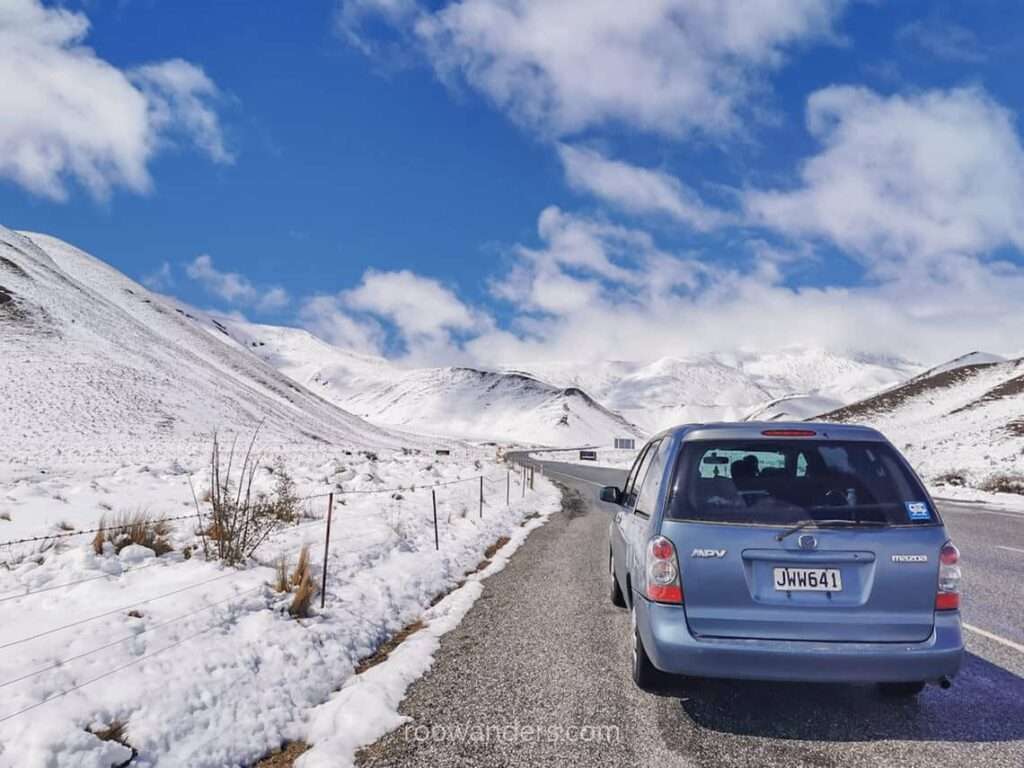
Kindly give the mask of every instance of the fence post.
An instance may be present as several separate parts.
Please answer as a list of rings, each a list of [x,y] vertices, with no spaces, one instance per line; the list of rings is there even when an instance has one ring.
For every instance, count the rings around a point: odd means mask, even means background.
[[[507,472],[507,477],[506,500],[506,505],[509,506],[510,504],[510,481],[511,471],[510,468]]]
[[[436,489],[432,489],[433,518],[435,537],[435,549],[439,551],[438,517],[437,516]]]
[[[322,572],[321,599],[321,611],[325,607],[328,564],[328,555],[330,542],[334,495],[332,491],[329,496],[325,544]]]
[[[484,502],[484,478],[482,475],[480,478],[479,511],[479,517],[482,519],[483,506]]]
[[[525,465],[522,466],[521,491],[521,497],[525,499],[526,484],[526,480],[527,474]]]

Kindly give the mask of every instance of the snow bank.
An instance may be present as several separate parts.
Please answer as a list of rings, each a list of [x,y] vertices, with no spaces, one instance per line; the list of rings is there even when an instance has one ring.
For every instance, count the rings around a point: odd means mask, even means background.
[[[522,537],[521,523],[531,512],[548,512],[557,506],[557,491],[538,477],[537,490],[505,507],[506,469],[485,452],[453,458],[402,452],[346,453],[319,449],[285,456],[301,489],[339,488],[334,511],[325,609],[299,621],[288,616],[291,595],[273,591],[274,565],[284,557],[291,569],[303,544],[311,545],[314,573],[320,576],[325,522],[314,517],[280,530],[258,550],[256,563],[236,571],[203,558],[192,520],[176,524],[169,538],[176,550],[161,557],[138,545],[96,555],[87,536],[63,539],[54,547],[36,543],[2,548],[9,569],[0,570],[0,605],[9,619],[0,626],[0,766],[105,766],[127,759],[128,750],[90,734],[117,721],[127,723],[127,742],[140,753],[132,765],[215,766],[252,763],[290,739],[317,739],[325,710],[315,710],[346,684],[359,661],[395,632],[422,615],[434,598],[460,582],[481,560],[483,551],[501,536]],[[137,504],[158,512],[185,510],[192,501],[183,468],[126,466],[107,476],[77,475],[66,467],[58,480],[22,481],[3,500],[21,534],[31,529],[31,521],[62,519],[64,527],[95,525],[98,505]],[[471,597],[472,586],[427,613],[431,632],[438,632],[459,614],[447,608]],[[430,485],[437,486],[440,550],[435,550]],[[486,475],[484,516],[478,514],[480,474]],[[315,499],[309,513],[322,516],[327,501]],[[274,478],[261,470],[258,482],[267,489]],[[200,492],[207,478],[194,467]],[[357,492],[402,487],[379,495]]]
[[[509,542],[492,559],[486,568],[468,577],[465,584],[423,614],[425,628],[410,636],[382,663],[353,678],[327,702],[313,711],[305,740],[315,745],[297,761],[298,768],[341,768],[352,765],[355,754],[360,747],[371,744],[390,731],[398,727],[409,719],[398,713],[398,708],[409,686],[431,667],[442,636],[456,627],[483,591],[482,580],[504,568],[511,556],[533,529],[542,525],[559,507],[559,497],[548,494],[547,504],[542,508],[539,518],[526,523],[511,534]],[[550,485],[538,478],[537,485]]]

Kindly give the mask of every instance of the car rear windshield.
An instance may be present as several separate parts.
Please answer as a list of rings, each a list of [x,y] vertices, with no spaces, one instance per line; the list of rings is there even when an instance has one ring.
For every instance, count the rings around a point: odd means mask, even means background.
[[[769,441],[696,441],[688,443],[681,453],[667,514],[669,518],[709,522],[787,525],[810,521],[848,522],[869,525],[929,525],[939,520],[920,483],[889,444],[872,442],[784,439]]]

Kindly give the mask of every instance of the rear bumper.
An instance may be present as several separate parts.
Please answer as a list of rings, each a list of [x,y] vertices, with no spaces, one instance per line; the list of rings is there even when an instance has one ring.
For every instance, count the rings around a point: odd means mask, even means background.
[[[698,677],[806,682],[855,682],[860,683],[933,681],[956,674],[960,666],[964,648],[959,612],[937,612],[933,636],[921,643],[862,643],[695,638],[689,630],[682,607],[652,603],[634,594],[638,627],[646,651],[655,667],[665,672]]]

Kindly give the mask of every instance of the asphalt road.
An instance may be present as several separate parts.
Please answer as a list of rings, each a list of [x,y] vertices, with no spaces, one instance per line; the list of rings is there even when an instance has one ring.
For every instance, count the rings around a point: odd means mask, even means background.
[[[897,702],[881,698],[873,687],[690,680],[672,683],[659,695],[639,692],[629,678],[628,613],[611,605],[607,597],[607,536],[609,509],[595,498],[599,485],[618,483],[623,471],[547,462],[546,473],[580,495],[527,540],[504,571],[486,580],[484,593],[459,627],[444,637],[433,668],[410,689],[401,709],[410,722],[360,753],[362,766],[835,766],[922,766],[951,765],[1022,768],[1024,757],[1024,516],[972,505],[940,505],[944,519],[963,555],[966,587],[963,616],[970,627],[966,662],[950,691],[931,686],[914,702]]]

